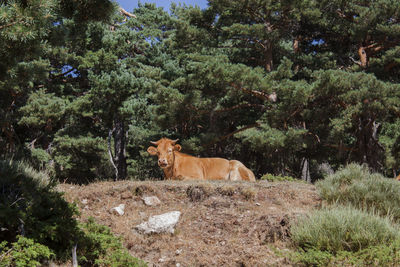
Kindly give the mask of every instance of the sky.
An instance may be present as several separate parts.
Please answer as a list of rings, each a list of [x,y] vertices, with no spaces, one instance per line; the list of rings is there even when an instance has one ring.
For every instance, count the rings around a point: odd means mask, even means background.
[[[193,6],[197,5],[202,9],[206,8],[207,6],[208,1],[206,0],[140,0],[141,3],[145,3],[148,2],[152,3],[156,3],[156,6],[160,6],[164,8],[167,11],[169,11],[170,5],[172,2],[179,3],[183,3],[187,5],[193,5]],[[138,0],[114,0],[119,3],[119,5],[127,11],[130,12],[135,8],[138,6]]]

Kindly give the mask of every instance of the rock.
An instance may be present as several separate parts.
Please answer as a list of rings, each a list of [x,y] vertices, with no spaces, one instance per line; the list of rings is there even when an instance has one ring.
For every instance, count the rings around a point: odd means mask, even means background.
[[[150,206],[155,206],[160,204],[162,202],[155,196],[152,196],[148,197],[144,197],[142,198],[145,204],[145,205]]]
[[[117,215],[122,215],[120,216],[124,215],[125,204],[120,204],[119,206],[115,207],[110,210],[111,213]]]
[[[86,199],[81,200],[81,203],[85,205],[88,204],[88,199],[84,198]]]
[[[147,234],[156,233],[174,233],[174,229],[179,220],[179,218],[181,214],[181,212],[177,211],[173,211],[164,214],[153,216],[151,216],[147,222],[144,222],[136,226],[135,229],[140,232]]]

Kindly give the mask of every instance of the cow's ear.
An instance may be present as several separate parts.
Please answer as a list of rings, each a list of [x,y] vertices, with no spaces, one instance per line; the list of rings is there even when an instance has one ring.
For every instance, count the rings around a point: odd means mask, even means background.
[[[180,151],[181,150],[181,146],[178,144],[177,143],[174,147],[175,152],[176,151]]]
[[[155,154],[156,156],[158,151],[156,147],[151,146],[149,147],[148,147],[147,151],[149,154],[154,156]]]

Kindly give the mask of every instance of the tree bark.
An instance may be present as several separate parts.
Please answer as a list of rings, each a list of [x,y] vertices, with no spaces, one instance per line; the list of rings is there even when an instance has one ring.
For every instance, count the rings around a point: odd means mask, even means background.
[[[73,264],[72,262],[73,267],[78,267],[77,253],[76,252],[77,248],[77,244],[76,243],[72,249],[72,260]]]
[[[305,182],[311,183],[311,178],[309,168],[309,160],[306,158],[302,158],[301,164],[302,174],[301,176],[302,180],[307,181]]]
[[[273,54],[272,43],[271,45],[270,41],[266,41],[269,43],[265,44],[265,68],[267,72],[271,72],[273,68]]]
[[[126,141],[125,130],[124,122],[118,117],[117,116],[114,120],[114,125],[115,129],[114,136],[114,140],[115,164],[118,170],[118,176],[116,176],[116,180],[118,180],[125,179],[127,175],[127,166],[125,152]]]
[[[361,162],[366,164],[374,171],[379,171],[383,165],[382,161],[384,149],[379,142],[378,137],[378,131],[381,123],[377,123],[373,118],[364,119],[360,118],[359,121],[358,132],[357,137],[357,141],[359,149],[359,157]]]
[[[368,66],[368,56],[366,51],[366,47],[361,46],[360,48],[359,46],[358,52],[361,64],[362,67],[365,68]]]

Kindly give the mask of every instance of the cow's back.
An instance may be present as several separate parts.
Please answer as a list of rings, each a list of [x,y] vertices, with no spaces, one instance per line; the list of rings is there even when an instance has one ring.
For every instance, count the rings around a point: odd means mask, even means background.
[[[199,158],[201,161],[202,167],[203,165],[205,179],[210,180],[228,180],[229,178],[229,168],[230,170],[229,162],[227,159],[219,158]]]
[[[255,181],[254,173],[238,160],[229,160],[222,158],[200,158],[177,152],[175,152],[175,160],[173,168],[173,176],[169,179],[184,180],[216,180],[247,181]]]
[[[181,153],[177,152],[179,153],[175,153],[174,171],[172,179],[185,180],[191,179],[208,180],[228,180],[229,176],[229,161],[225,159],[221,158],[200,158]]]

